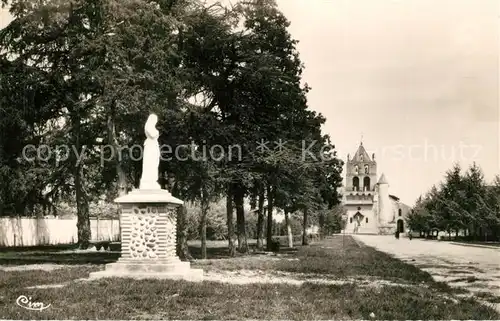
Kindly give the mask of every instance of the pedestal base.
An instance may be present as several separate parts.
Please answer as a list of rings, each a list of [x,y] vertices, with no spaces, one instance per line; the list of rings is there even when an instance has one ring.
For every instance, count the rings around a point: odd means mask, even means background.
[[[114,200],[121,205],[120,221],[121,235],[121,256],[118,261],[107,265],[104,271],[91,273],[90,278],[113,277],[143,279],[147,278],[154,279],[179,279],[191,281],[203,281],[203,270],[191,269],[189,262],[181,262],[176,255],[176,227],[177,207],[184,202],[172,196],[168,191],[148,186],[154,189],[139,189]]]
[[[114,277],[140,279],[166,279],[183,280],[197,282],[203,281],[203,269],[190,269],[190,262],[172,261],[139,262],[134,260],[121,259],[115,263],[107,264],[104,271],[94,272],[90,274],[90,279],[107,278]]]

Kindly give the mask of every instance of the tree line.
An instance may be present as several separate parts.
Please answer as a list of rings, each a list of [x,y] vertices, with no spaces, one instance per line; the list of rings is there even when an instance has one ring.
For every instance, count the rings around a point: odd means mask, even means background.
[[[160,144],[172,147],[189,144],[190,148],[179,149],[180,157],[160,161],[160,184],[178,198],[199,204],[199,234],[202,240],[202,255],[206,256],[207,212],[213,204],[225,200],[228,245],[231,253],[248,251],[244,201],[248,199],[257,215],[256,230],[259,249],[272,242],[273,208],[282,208],[287,219],[293,213],[301,213],[304,232],[313,216],[323,216],[340,203],[338,188],[341,184],[342,161],[336,157],[335,148],[329,137],[320,130],[326,119],[308,107],[306,95],[311,88],[302,84],[303,65],[296,48],[297,42],[287,30],[290,23],[272,0],[241,1],[229,8],[218,3],[207,5],[200,0],[49,0],[45,1],[1,0],[9,8],[14,20],[0,32],[0,179],[0,215],[36,215],[57,214],[59,204],[66,203],[76,207],[79,246],[83,248],[89,247],[91,207],[96,201],[104,199],[108,202],[139,186],[142,163],[121,147],[144,142],[144,124],[149,113],[159,115]],[[26,159],[22,152],[27,145],[70,146],[67,156],[56,150],[49,159]],[[180,257],[190,258],[187,248],[186,206],[178,210],[178,248]],[[200,161],[204,148],[216,146],[239,146],[241,158],[235,159],[223,154]],[[114,156],[102,161],[104,149]],[[258,148],[261,141],[270,142],[266,148]],[[287,142],[277,147],[274,142]],[[78,156],[83,149],[86,157]]]
[[[409,226],[413,231],[418,231],[425,236],[429,236],[438,231],[445,231],[449,238],[463,238],[467,240],[487,241],[492,240],[498,241],[500,237],[500,177],[496,176],[491,185],[486,182],[482,170],[474,163],[464,173],[459,164],[455,164],[446,174],[443,182],[437,186],[433,186],[426,194],[418,198],[414,208],[408,219]]]

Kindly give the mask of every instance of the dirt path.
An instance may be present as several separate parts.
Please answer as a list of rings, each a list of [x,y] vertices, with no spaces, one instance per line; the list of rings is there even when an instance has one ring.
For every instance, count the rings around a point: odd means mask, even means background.
[[[404,238],[397,240],[392,236],[364,235],[355,235],[354,238],[361,242],[378,250],[392,255],[397,258],[414,265],[431,274],[436,281],[443,281],[451,286],[464,288],[477,297],[482,297],[487,301],[495,304],[495,308],[500,309],[500,249],[483,248],[457,245],[444,242],[415,239],[411,240]]]

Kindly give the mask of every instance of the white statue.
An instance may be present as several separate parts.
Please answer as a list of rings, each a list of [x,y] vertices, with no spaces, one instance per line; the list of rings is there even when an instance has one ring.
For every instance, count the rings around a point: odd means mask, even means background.
[[[145,134],[147,138],[144,143],[142,170],[142,174],[140,184],[140,189],[161,189],[161,188],[158,182],[158,173],[160,158],[160,150],[158,141],[159,133],[155,126],[158,120],[157,115],[151,113],[145,125]]]

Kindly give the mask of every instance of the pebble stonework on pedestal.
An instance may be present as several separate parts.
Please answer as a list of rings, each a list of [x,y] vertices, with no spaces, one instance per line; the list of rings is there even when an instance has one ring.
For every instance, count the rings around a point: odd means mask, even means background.
[[[161,190],[157,182],[158,178],[158,157],[159,153],[157,144],[158,132],[154,127],[157,119],[155,115],[150,115],[145,127],[146,137],[143,161],[143,172],[140,189],[136,189],[127,195],[118,198],[114,201],[121,205],[120,219],[121,229],[121,256],[117,262],[106,265],[106,269],[102,271],[91,273],[90,278],[107,277],[153,278],[176,279],[181,279],[193,281],[203,281],[203,269],[190,269],[190,263],[180,261],[176,254],[176,215],[177,207],[181,206],[184,202],[172,196],[167,190]]]

